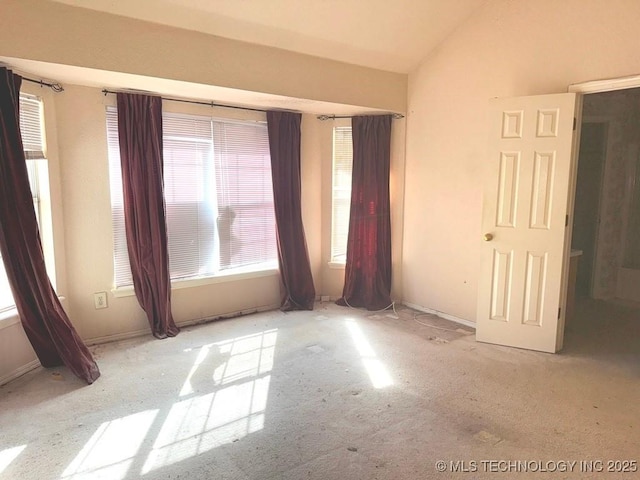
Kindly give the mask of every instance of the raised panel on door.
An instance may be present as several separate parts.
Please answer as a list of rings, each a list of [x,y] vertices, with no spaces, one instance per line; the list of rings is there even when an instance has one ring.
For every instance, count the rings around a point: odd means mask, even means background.
[[[565,216],[567,211],[572,161],[572,148],[575,101],[574,93],[492,100],[491,109],[491,141],[487,159],[491,174],[485,185],[482,229],[481,267],[480,271],[476,338],[480,341],[555,353],[560,348],[558,332],[558,310],[560,306],[565,248]]]
[[[492,287],[491,298],[491,306],[490,319],[493,321],[500,321],[505,322],[509,321],[510,303],[511,297],[510,292],[512,272],[512,251],[504,252],[494,250],[493,255]]]
[[[514,228],[516,221],[515,216],[518,197],[519,171],[520,159],[520,152],[501,152],[499,171],[498,194],[496,214],[496,225],[503,227],[507,227]]]

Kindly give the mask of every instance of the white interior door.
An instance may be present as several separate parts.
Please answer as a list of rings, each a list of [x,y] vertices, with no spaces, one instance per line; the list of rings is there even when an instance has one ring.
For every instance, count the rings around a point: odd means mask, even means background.
[[[482,232],[484,236],[479,284],[476,339],[479,341],[554,353],[562,348],[564,313],[560,310],[566,293],[565,254],[568,250],[567,218],[574,181],[573,136],[576,108],[576,94],[561,94],[491,100],[491,136],[489,157],[491,176],[485,187]]]

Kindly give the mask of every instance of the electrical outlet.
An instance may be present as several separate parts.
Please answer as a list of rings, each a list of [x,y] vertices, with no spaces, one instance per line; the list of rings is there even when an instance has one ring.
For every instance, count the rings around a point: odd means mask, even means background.
[[[94,294],[94,301],[95,309],[101,309],[106,308],[108,307],[107,300],[107,293],[105,292],[99,292]]]

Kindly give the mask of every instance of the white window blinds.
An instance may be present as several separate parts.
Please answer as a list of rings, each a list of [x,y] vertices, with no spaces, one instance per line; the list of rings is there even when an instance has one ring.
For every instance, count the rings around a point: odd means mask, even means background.
[[[122,177],[120,161],[119,142],[117,120],[117,112],[115,108],[108,108],[106,117],[107,121],[107,137],[110,178],[110,188],[112,212],[112,218],[114,249],[114,282],[116,286],[133,285],[127,250],[124,220],[124,209],[122,185]]]
[[[331,262],[342,263],[346,262],[346,256],[350,210],[353,154],[352,139],[352,128],[348,127],[334,127],[333,134],[333,166],[332,189],[332,217],[331,240]]]
[[[211,277],[219,274],[260,270],[277,267],[277,257],[269,149],[266,123],[217,119],[201,116],[163,113],[164,181],[171,280]],[[116,109],[110,106],[107,110],[107,120],[114,236],[115,287],[132,285],[126,246]]]
[[[45,154],[45,150],[43,118],[43,107],[41,99],[36,96],[20,93],[20,127],[28,172],[28,176],[34,205],[34,209],[38,223],[40,223],[40,201],[39,168],[43,168],[39,161],[46,160]]]
[[[20,126],[25,156],[27,160],[34,159],[45,159],[44,153],[43,128],[42,104],[40,98],[30,95],[24,94],[20,94],[19,109],[20,107]]]

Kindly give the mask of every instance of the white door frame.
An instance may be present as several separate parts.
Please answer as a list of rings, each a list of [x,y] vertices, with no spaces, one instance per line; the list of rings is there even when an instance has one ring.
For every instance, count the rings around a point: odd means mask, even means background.
[[[572,84],[568,88],[567,92],[580,94],[599,93],[617,90],[621,90],[640,87],[640,75],[629,76],[611,79],[598,80]]]

